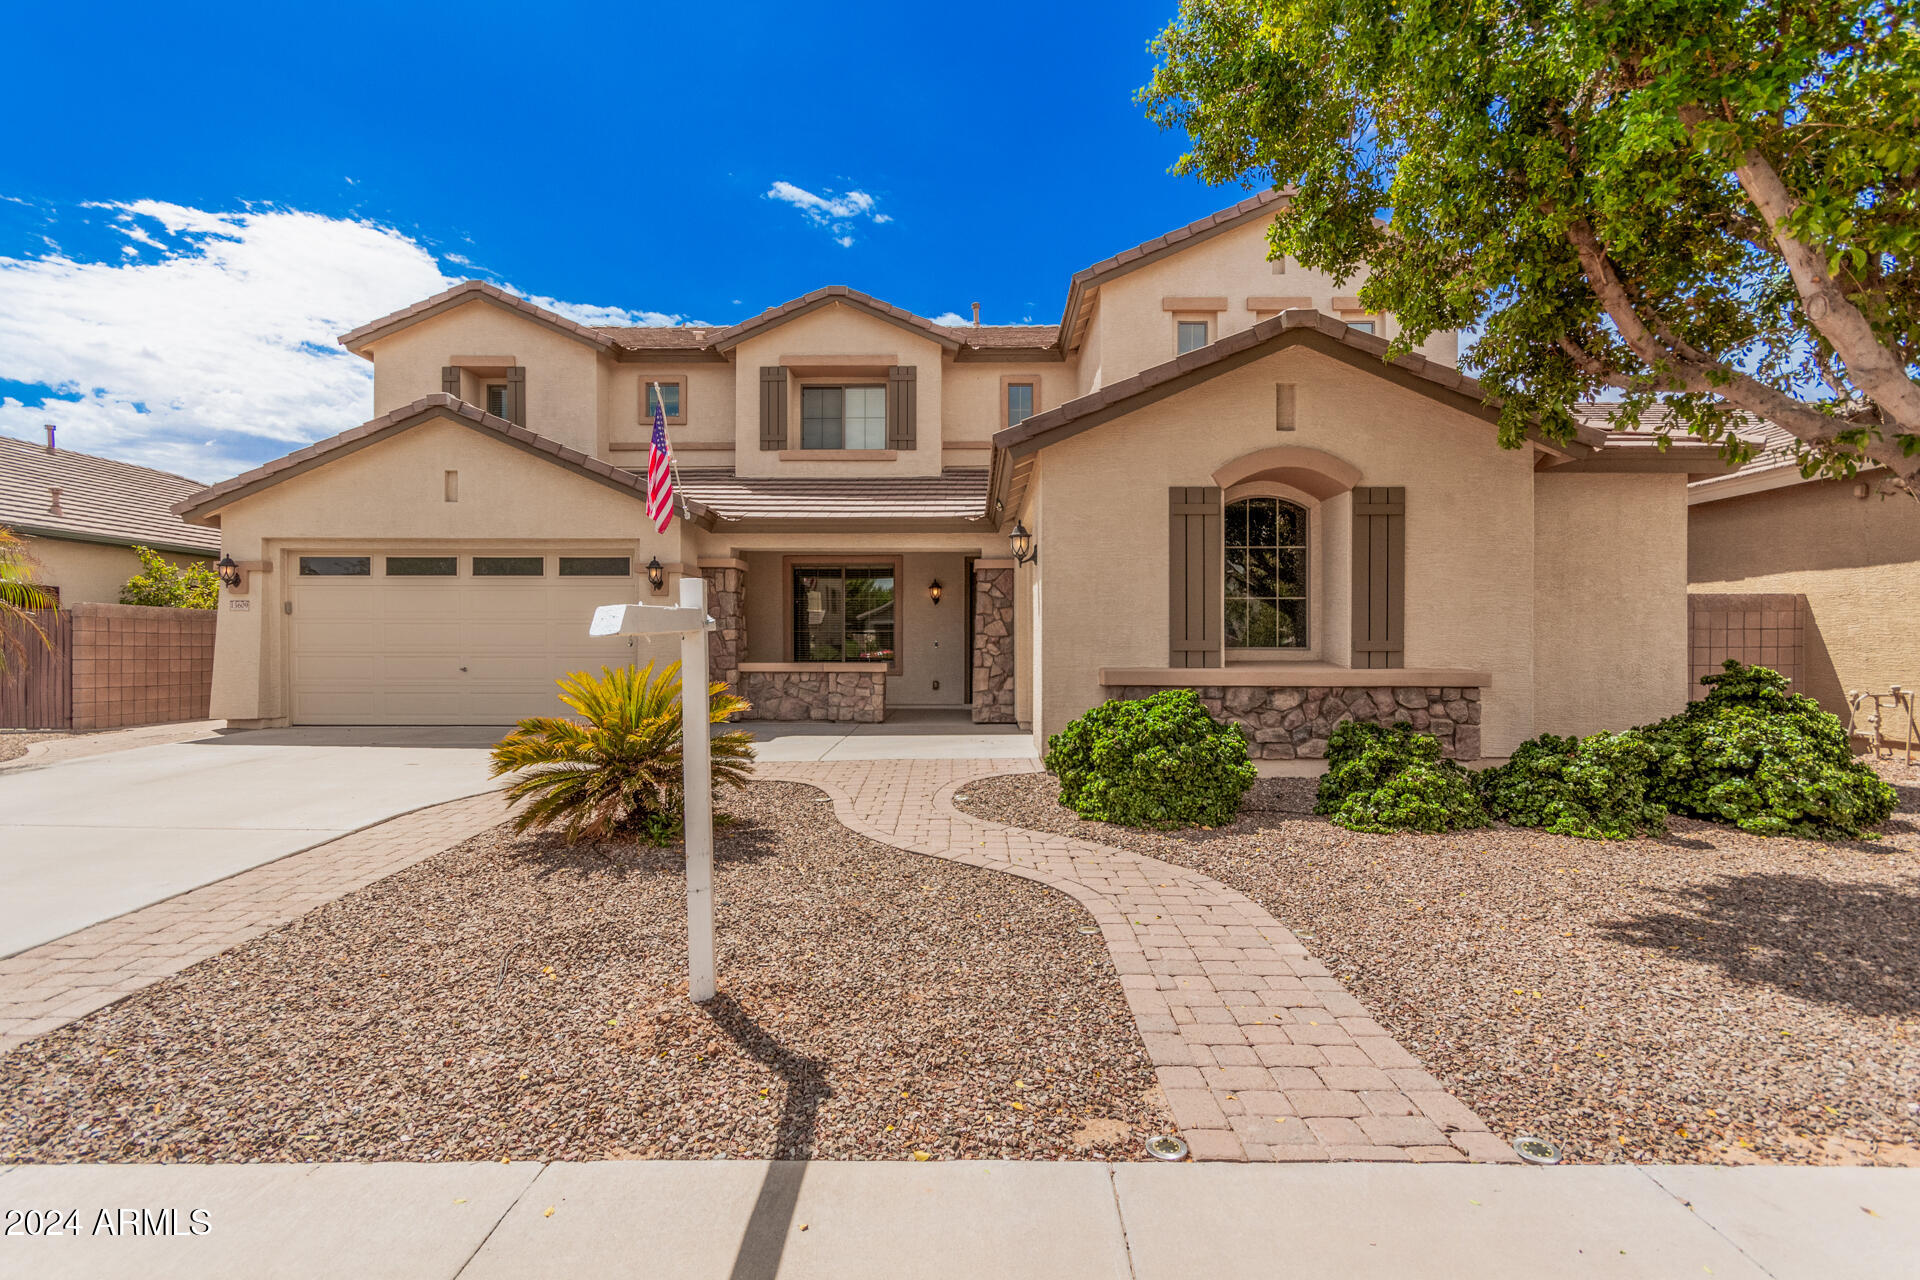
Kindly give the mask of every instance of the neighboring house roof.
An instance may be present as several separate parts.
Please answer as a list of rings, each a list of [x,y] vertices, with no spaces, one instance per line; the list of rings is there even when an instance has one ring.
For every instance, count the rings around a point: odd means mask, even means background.
[[[827,477],[743,477],[724,469],[682,469],[680,477],[682,491],[713,513],[717,522],[777,521],[786,529],[798,522],[818,522],[843,527],[866,521],[884,522],[893,528],[914,527],[924,522],[983,522],[990,474],[987,468],[947,469],[937,476]]]
[[[340,335],[339,343],[351,352],[362,354],[365,345],[400,329],[475,300],[487,302],[524,316],[550,329],[603,350],[613,345],[613,340],[599,330],[585,326],[483,281],[467,280],[443,292]]]
[[[138,465],[64,449],[48,452],[45,446],[0,435],[0,523],[26,535],[121,545],[144,545],[159,550],[211,556],[220,553],[219,532],[184,523],[173,511],[173,504],[203,487],[199,481]],[[52,488],[59,487],[59,513],[53,512]]]
[[[200,524],[208,524],[220,508],[429,421],[444,420],[466,426],[644,501],[647,487],[645,477],[580,452],[450,396],[436,393],[242,474],[184,497],[172,507],[182,518]],[[690,503],[695,519],[707,514],[697,503]]]
[[[957,350],[962,344],[953,332],[915,314],[848,287],[836,285],[818,289],[772,308],[715,334],[711,345],[723,352],[764,331],[826,306],[848,305],[934,342],[949,350]]]
[[[1808,478],[1801,475],[1797,457],[1798,439],[1783,427],[1752,413],[1741,413],[1734,431],[1757,446],[1753,457],[1737,468],[1725,467],[1720,473],[1695,479],[1689,484],[1689,505],[1808,482]],[[1676,444],[1684,439],[1688,446],[1719,451],[1719,444],[1685,437],[1685,429],[1672,421],[1669,410],[1656,406],[1642,412],[1638,436],[1656,436],[1660,431],[1672,430]],[[1609,424],[1615,407],[1598,401],[1575,411],[1589,423]]]

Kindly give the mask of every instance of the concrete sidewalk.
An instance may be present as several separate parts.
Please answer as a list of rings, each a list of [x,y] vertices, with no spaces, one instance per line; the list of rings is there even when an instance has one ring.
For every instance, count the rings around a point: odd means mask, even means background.
[[[0,1170],[0,1210],[75,1211],[79,1237],[0,1236],[0,1275],[47,1277],[514,1277],[630,1276],[727,1280],[1010,1277],[1022,1280],[1173,1280],[1177,1277],[1694,1277],[1841,1280],[1912,1277],[1920,1250],[1920,1169],[1665,1167],[1111,1165],[1092,1163],[774,1163],[714,1161],[565,1164],[34,1166]],[[173,1236],[94,1227],[104,1209],[115,1223],[173,1224]]]

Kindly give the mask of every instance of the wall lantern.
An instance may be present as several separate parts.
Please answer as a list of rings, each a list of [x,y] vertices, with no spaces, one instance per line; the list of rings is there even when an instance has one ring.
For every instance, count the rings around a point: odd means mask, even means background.
[[[646,570],[648,580],[652,588],[656,591],[663,589],[666,578],[666,572],[656,556],[651,558]]]
[[[223,554],[216,566],[220,581],[231,590],[239,588],[243,580],[242,571],[237,563],[229,556]]]
[[[1017,564],[1029,564],[1037,561],[1037,552],[1033,535],[1025,529],[1023,523],[1017,521],[1009,537],[1013,556]]]
[[[937,606],[940,602],[943,594],[943,585],[936,579],[931,582],[928,588],[928,594],[933,604]]]

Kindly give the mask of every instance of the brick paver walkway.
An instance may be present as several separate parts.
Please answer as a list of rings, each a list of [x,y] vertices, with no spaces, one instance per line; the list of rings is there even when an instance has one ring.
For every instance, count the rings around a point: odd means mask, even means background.
[[[60,1026],[430,856],[504,821],[507,809],[498,794],[489,793],[415,811],[95,925],[0,961],[0,1052]]]
[[[809,783],[829,793],[842,823],[867,837],[898,848],[1019,875],[1063,890],[1086,907],[1104,934],[1174,1118],[1197,1160],[1517,1160],[1510,1148],[1393,1039],[1287,929],[1253,901],[1196,872],[1107,845],[982,821],[956,811],[951,798],[973,778],[1021,768],[1006,760],[792,762],[760,765],[756,776]]]

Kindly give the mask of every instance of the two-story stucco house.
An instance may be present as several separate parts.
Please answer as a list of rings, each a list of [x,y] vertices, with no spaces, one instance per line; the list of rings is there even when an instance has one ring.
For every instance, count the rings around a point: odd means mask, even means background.
[[[1278,196],[1266,193],[1074,274],[1057,326],[943,326],[847,288],[824,288],[726,328],[587,328],[475,281],[344,334],[343,345],[375,364],[373,420],[191,497],[178,508],[192,522],[215,525],[246,580],[223,601],[213,713],[239,723],[494,723],[555,710],[555,676],[643,654],[634,640],[587,638],[591,608],[614,600],[670,600],[683,574],[711,580],[714,667],[771,718],[877,718],[896,708],[971,707],[974,720],[1028,725],[1042,739],[1103,698],[1187,685],[1249,727],[1264,758],[1316,757],[1338,717],[1409,718],[1444,735],[1462,759],[1503,754],[1532,733],[1623,726],[1672,712],[1687,696],[1687,478],[1717,470],[1711,451],[1682,444],[1663,452],[1589,428],[1575,444],[1502,449],[1478,385],[1458,373],[1452,334],[1390,364],[1382,359],[1393,318],[1363,314],[1352,287],[1266,256],[1265,232]],[[645,518],[644,477],[654,383],[660,385],[688,512],[662,537]]]

